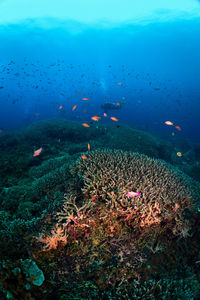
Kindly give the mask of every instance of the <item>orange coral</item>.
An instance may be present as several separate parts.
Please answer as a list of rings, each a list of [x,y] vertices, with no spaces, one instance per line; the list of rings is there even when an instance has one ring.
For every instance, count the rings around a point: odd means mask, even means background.
[[[46,236],[43,233],[38,239],[39,241],[45,244],[44,249],[45,250],[57,249],[61,244],[66,244],[67,242],[67,237],[66,233],[65,233],[63,228],[58,224],[57,223],[55,227],[51,232],[51,234]]]

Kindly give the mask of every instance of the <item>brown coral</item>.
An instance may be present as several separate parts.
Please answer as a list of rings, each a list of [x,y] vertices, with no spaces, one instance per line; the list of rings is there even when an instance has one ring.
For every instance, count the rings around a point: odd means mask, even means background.
[[[171,227],[172,232],[179,235],[186,236],[189,229],[187,222],[184,217],[184,213],[186,209],[192,209],[194,202],[194,194],[192,190],[192,180],[179,170],[161,160],[156,159],[152,159],[144,155],[129,152],[104,150],[95,150],[87,153],[87,160],[79,159],[72,167],[72,174],[78,174],[83,180],[84,184],[82,190],[86,197],[95,197],[99,201],[106,204],[109,209],[115,209],[125,216],[126,221],[134,226],[138,225],[140,229],[156,225],[166,228]],[[140,191],[140,195],[132,198],[127,197],[126,194],[131,191],[136,192]]]

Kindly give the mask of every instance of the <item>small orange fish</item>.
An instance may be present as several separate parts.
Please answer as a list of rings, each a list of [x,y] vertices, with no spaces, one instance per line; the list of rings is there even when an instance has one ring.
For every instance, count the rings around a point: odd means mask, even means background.
[[[86,109],[85,108],[83,112],[86,113]]]
[[[122,82],[117,82],[117,84],[121,86],[122,84]]]
[[[115,105],[120,106],[120,103],[118,102],[115,103],[117,104]]]
[[[118,119],[114,117],[110,117],[110,119],[117,122],[118,120]]]
[[[167,125],[173,125],[173,122],[169,121],[168,121],[163,122]]]
[[[175,126],[176,129],[180,131],[181,131],[181,127],[179,126]]]
[[[34,151],[33,157],[39,156],[41,152],[43,149],[41,146],[38,150]]]
[[[88,151],[90,151],[90,144],[88,142]]]
[[[75,105],[72,107],[72,111],[74,111],[76,109],[77,105]]]
[[[87,157],[85,155],[81,155],[82,160],[83,159],[87,159]]]
[[[82,100],[89,100],[89,98],[82,98]]]
[[[59,110],[61,110],[63,106],[61,104],[59,107]]]
[[[182,153],[181,152],[177,152],[177,156],[180,157],[182,156]]]
[[[104,117],[107,117],[107,115],[108,114],[104,113]]]
[[[85,127],[89,127],[91,126],[86,123],[82,123],[83,126]]]
[[[91,118],[91,119],[98,122],[100,118],[101,119],[102,118],[98,116],[94,116],[92,117]]]

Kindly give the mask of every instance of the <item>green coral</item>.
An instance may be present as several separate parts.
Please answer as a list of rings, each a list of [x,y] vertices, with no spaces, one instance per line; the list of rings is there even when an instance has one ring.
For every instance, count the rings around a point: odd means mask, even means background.
[[[183,300],[187,300],[198,295],[200,291],[199,284],[197,280],[178,280],[162,279],[157,281],[152,279],[147,281],[140,281],[134,280],[130,287],[125,287],[123,290],[123,286],[119,288],[116,294],[120,299],[130,299],[143,300],[155,300],[160,299],[167,300],[172,299],[170,300],[175,300],[179,299]]]
[[[41,299],[41,292],[40,287],[44,284],[45,278],[43,272],[38,266],[34,260],[30,259],[21,259],[14,262],[8,260],[0,261],[0,291],[5,295],[7,299]]]
[[[65,186],[67,180],[69,179],[71,175],[69,171],[69,166],[68,164],[64,164],[63,166],[52,171],[35,180],[32,185],[33,188],[37,197],[39,197],[48,193],[49,192],[54,190],[59,187],[64,187],[64,184]]]
[[[43,283],[45,279],[44,275],[41,269],[39,269],[39,268],[35,262],[30,259],[24,259],[26,260],[20,259],[20,261],[22,268],[23,271],[26,275],[27,280],[30,281],[30,279],[32,283],[37,286],[41,286]]]
[[[34,193],[33,189],[31,185],[23,184],[19,185],[13,186],[4,191],[4,195],[2,203],[2,208],[6,210],[12,211],[12,213],[15,213],[17,210],[20,204],[22,204],[25,202],[32,202],[34,198]]]
[[[65,155],[54,158],[52,158],[43,162],[40,166],[36,166],[31,168],[29,172],[30,176],[34,179],[37,179],[61,167],[65,164],[70,162],[71,160],[71,159],[70,155],[67,154]]]
[[[122,279],[120,284],[117,288],[111,286],[109,290],[102,291],[90,281],[86,281],[81,283],[75,283],[71,284],[69,283],[62,288],[65,292],[65,294],[60,295],[60,299],[66,300],[69,299],[80,299],[87,300],[97,299],[118,300],[116,299],[127,300],[131,299],[140,300],[155,300],[159,299],[166,300],[188,300],[198,296],[200,291],[199,284],[197,280],[175,280],[171,279],[151,280],[143,281],[133,280],[132,282],[128,282]]]

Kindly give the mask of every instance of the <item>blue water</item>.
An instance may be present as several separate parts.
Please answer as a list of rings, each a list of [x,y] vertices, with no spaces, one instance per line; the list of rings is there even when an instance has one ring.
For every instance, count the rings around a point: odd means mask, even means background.
[[[84,25],[74,21],[58,22],[53,26],[40,26],[32,21],[26,21],[17,25],[6,25],[0,27],[0,87],[0,121],[0,128],[6,131],[27,125],[38,120],[56,117],[86,121],[93,115],[102,115],[101,105],[106,102],[123,102],[120,110],[111,112],[112,115],[118,118],[120,123],[147,130],[152,133],[157,133],[162,136],[170,136],[174,130],[178,139],[179,137],[199,142],[200,135],[199,124],[200,102],[200,38],[200,18],[195,18],[188,20],[181,19],[165,22],[156,22],[145,25],[123,25],[112,28]],[[163,123],[168,120],[181,127],[181,132]],[[70,108],[77,103],[77,108],[73,113]],[[82,97],[88,97],[90,101],[83,101]],[[101,122],[113,122],[107,119]],[[53,21],[47,18],[46,23]],[[64,107],[60,110],[58,109],[60,105]]]

